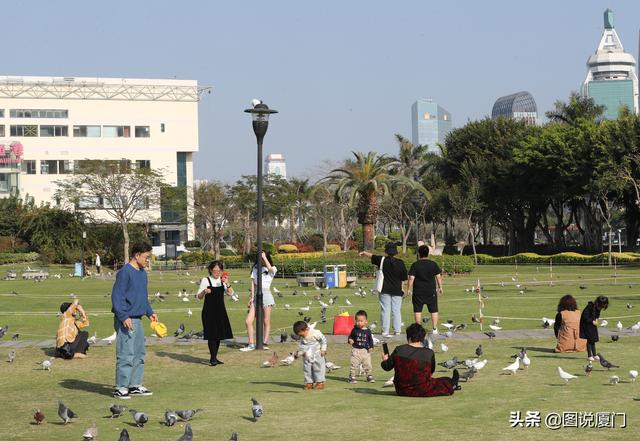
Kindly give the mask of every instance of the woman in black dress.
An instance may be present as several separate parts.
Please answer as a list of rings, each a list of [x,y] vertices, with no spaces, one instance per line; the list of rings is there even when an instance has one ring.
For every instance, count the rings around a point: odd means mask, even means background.
[[[598,360],[599,358],[597,354],[595,343],[599,341],[598,330],[598,321],[601,311],[607,309],[609,304],[607,296],[598,296],[594,302],[588,302],[582,313],[580,321],[580,337],[587,340],[588,361]]]
[[[208,341],[208,345],[210,353],[210,366],[216,366],[224,363],[217,359],[217,355],[221,340],[234,338],[224,302],[224,295],[233,295],[233,288],[227,284],[226,277],[222,276],[223,267],[223,263],[217,260],[212,262],[207,266],[210,276],[202,279],[200,285],[199,291],[197,295],[199,299],[204,298],[204,304],[202,310],[202,321],[204,332],[204,339]]]

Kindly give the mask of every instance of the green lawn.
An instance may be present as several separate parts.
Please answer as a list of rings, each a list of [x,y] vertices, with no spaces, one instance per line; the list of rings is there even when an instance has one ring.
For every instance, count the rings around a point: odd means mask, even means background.
[[[628,382],[628,369],[640,370],[639,338],[625,335],[616,344],[603,339],[597,348],[622,368],[614,370],[623,381],[614,387],[608,384],[610,374],[597,367],[590,377],[584,377],[585,354],[554,354],[548,351],[554,346],[553,338],[482,340],[488,364],[463,390],[452,397],[429,399],[396,398],[392,390],[381,385],[391,375],[379,369],[379,350],[373,354],[377,384],[347,384],[348,345],[330,344],[328,358],[344,367],[328,375],[326,391],[302,391],[302,365],[269,369],[259,367],[271,353],[239,353],[236,349],[223,348],[220,357],[227,364],[212,368],[201,363],[209,358],[203,342],[149,346],[145,381],[156,395],[129,400],[128,404],[151,415],[149,424],[143,429],[132,427],[130,415],[113,421],[107,417],[114,372],[114,347],[93,347],[87,360],[54,361],[51,373],[40,371],[35,362],[43,360],[47,351],[37,348],[18,349],[18,359],[11,365],[3,361],[8,348],[0,348],[0,389],[13,423],[0,426],[0,440],[60,440],[81,439],[82,431],[94,421],[98,424],[100,440],[116,440],[123,426],[129,430],[132,440],[177,440],[183,427],[166,428],[160,424],[165,408],[203,407],[206,411],[192,422],[195,440],[227,440],[232,431],[237,431],[240,439],[318,440],[341,439],[372,440],[392,439],[411,440],[425,437],[502,440],[511,439],[538,440],[545,435],[564,440],[596,435],[600,439],[634,440],[631,430],[638,428],[640,385]],[[604,316],[629,326],[640,319],[636,309],[627,310],[626,303],[640,307],[640,272],[635,268],[618,268],[616,278],[610,268],[555,266],[553,286],[549,286],[549,269],[535,266],[518,267],[517,280],[514,266],[482,266],[470,276],[448,278],[440,304],[441,318],[470,323],[470,315],[478,310],[475,295],[466,291],[480,278],[486,296],[484,315],[499,316],[504,329],[541,329],[541,316],[553,317],[558,298],[568,292],[576,296],[581,307],[598,294],[610,295],[611,305]],[[19,281],[0,282],[0,325],[8,324],[11,330],[0,342],[6,342],[14,332],[19,332],[22,340],[53,338],[57,326],[56,309],[73,292],[81,298],[99,338],[113,333],[108,293],[114,279],[87,279],[83,281],[67,277],[38,283]],[[540,411],[544,417],[548,412],[627,412],[627,428],[589,430],[569,428],[554,431],[544,428],[509,428],[510,411]],[[170,299],[155,306],[161,320],[172,330],[183,321],[188,329],[200,330],[200,302],[181,302],[176,295],[180,288],[193,293],[202,274],[155,273],[150,274],[150,292],[169,291]],[[276,284],[284,295],[273,315],[274,335],[281,328],[289,333],[298,308],[317,295],[326,291],[298,288],[298,296],[292,296],[294,281],[278,279]],[[338,306],[330,306],[329,318],[341,310],[367,309],[372,322],[380,311],[375,296],[355,297],[355,289],[331,290],[338,297]],[[235,335],[245,336],[243,323],[248,287],[248,271],[230,271],[242,301],[227,304]],[[519,346],[528,346],[532,367],[513,376],[501,374]],[[472,356],[477,340],[448,340],[448,354],[435,353],[439,362],[456,355],[462,359]],[[57,400],[62,399],[81,417],[68,426],[58,425]],[[250,421],[250,396],[254,396],[265,405],[265,416],[258,422]],[[556,373],[557,365],[580,377],[564,386]],[[32,408],[41,407],[47,416],[43,426],[31,425]],[[271,345],[282,356],[296,347],[292,343]],[[410,303],[403,306],[403,321],[410,323]],[[309,314],[315,321],[320,317],[316,301]],[[69,269],[51,268],[51,273],[69,274]],[[440,367],[436,375],[451,375]],[[187,308],[193,309],[193,318],[187,318]],[[282,307],[285,303],[292,305],[288,312]],[[330,324],[318,326],[326,332]]]

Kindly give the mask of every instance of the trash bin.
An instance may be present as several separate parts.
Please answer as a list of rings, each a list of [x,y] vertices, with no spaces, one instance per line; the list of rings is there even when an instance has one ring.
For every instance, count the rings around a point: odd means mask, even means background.
[[[338,273],[338,287],[341,288],[346,288],[347,286],[347,276],[346,265],[344,270],[339,270]]]
[[[336,288],[338,285],[338,278],[337,269],[336,265],[324,265],[324,271],[325,287],[330,288]]]
[[[82,270],[82,263],[80,262],[75,262],[74,267],[74,277],[83,277]]]

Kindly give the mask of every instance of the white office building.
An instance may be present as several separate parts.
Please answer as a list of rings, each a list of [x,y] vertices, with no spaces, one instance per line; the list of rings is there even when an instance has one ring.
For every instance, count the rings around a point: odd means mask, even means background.
[[[264,165],[266,175],[278,176],[284,179],[287,179],[286,166],[286,162],[284,156],[281,154],[269,154],[265,160],[265,167]]]
[[[83,160],[126,160],[133,167],[146,167],[161,172],[166,183],[172,186],[184,188],[187,201],[193,201],[189,195],[193,186],[193,153],[198,151],[198,103],[201,93],[209,88],[199,87],[195,80],[161,80],[117,78],[0,77],[0,197],[16,194],[33,198],[36,203],[60,204],[55,197],[56,181],[63,180],[65,174],[73,173]],[[166,243],[180,243],[193,238],[192,203],[187,203],[187,213],[178,214],[160,206],[145,211],[143,222],[151,222],[154,246]],[[95,207],[76,207],[76,209],[95,209],[98,214],[101,207],[98,199]]]

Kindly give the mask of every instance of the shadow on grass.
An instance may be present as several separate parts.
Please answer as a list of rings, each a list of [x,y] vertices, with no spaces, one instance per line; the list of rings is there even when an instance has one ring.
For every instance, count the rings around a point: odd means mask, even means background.
[[[387,391],[383,391],[378,389],[370,388],[366,388],[357,387],[355,388],[349,389],[355,393],[376,395],[389,396],[397,397],[397,395],[395,391],[391,390]]]
[[[252,417],[243,416],[240,418],[242,418],[250,422],[254,422],[253,423],[257,422],[257,419],[256,419]]]
[[[46,347],[45,348],[41,348],[41,349],[46,356],[51,357],[56,357],[56,348]]]
[[[257,384],[259,385],[268,384],[277,386],[294,388],[302,390],[302,385],[298,383],[287,382],[271,381],[253,381],[255,382],[251,382],[251,384]]]
[[[63,387],[67,389],[76,390],[80,390],[88,392],[95,393],[102,395],[111,397],[113,393],[113,386],[105,384],[89,382],[87,381],[75,379],[63,379],[59,384]]]
[[[529,351],[534,352],[553,353],[555,353],[553,349],[551,348],[543,347],[545,348],[535,347],[526,347],[528,353]],[[513,349],[522,349],[522,346],[512,346]]]
[[[179,361],[188,363],[201,364],[209,364],[209,360],[205,358],[197,357],[187,354],[174,353],[162,351],[154,353],[159,357],[165,357],[173,359]]]

